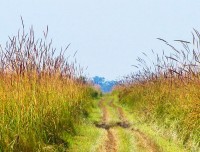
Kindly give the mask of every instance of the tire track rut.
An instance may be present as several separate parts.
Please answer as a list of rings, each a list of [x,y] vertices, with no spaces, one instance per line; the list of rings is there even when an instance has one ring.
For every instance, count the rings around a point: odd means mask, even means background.
[[[103,114],[102,118],[102,122],[100,124],[96,124],[96,126],[100,128],[104,128],[106,130],[107,134],[106,140],[103,146],[100,146],[100,149],[97,151],[113,152],[117,152],[117,147],[116,138],[114,132],[112,128],[113,126],[109,124],[109,114],[108,110],[105,105],[106,100],[102,100],[99,102],[99,106],[102,110]]]
[[[148,139],[150,138],[138,129],[131,128],[133,129],[130,130],[132,130],[138,141],[137,142],[137,146],[140,147],[140,148],[145,150],[149,152],[158,152],[160,151],[158,146],[150,139]]]
[[[149,152],[158,152],[160,151],[159,148],[154,141],[153,141],[146,135],[138,129],[136,129],[133,127],[130,129],[133,134],[137,139],[137,144],[136,142],[137,148],[138,146],[141,150],[141,148],[146,151]],[[122,107],[120,107],[116,105],[115,105],[113,100],[111,100],[109,104],[109,105],[117,110],[118,114],[118,115],[120,122],[117,123],[120,127],[125,128],[130,128],[131,125],[126,117]]]
[[[120,107],[114,104],[114,100],[111,100],[109,104],[109,105],[115,109],[116,110],[120,121],[116,123],[118,124],[117,125],[123,128],[128,128],[132,125],[128,122],[127,118],[126,118],[123,110],[122,107]]]

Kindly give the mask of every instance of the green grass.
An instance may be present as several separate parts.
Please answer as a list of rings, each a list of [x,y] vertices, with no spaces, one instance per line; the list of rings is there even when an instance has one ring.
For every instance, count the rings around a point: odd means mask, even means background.
[[[95,123],[102,121],[101,120],[102,115],[101,110],[102,109],[98,108],[98,100],[95,100],[91,109],[91,111],[88,117],[83,124],[82,124],[76,128],[77,132],[77,135],[72,138],[71,137],[70,146],[68,150],[70,152],[83,152],[81,151],[90,152],[95,152],[98,148],[99,145],[103,144],[105,138],[106,132],[104,129],[97,128],[95,125]]]
[[[185,152],[190,150],[186,150],[180,143],[178,144],[176,143],[172,140],[168,139],[163,136],[162,135],[162,134],[157,131],[159,130],[156,130],[152,129],[152,125],[142,124],[144,125],[139,125],[137,126],[141,131],[146,133],[160,148],[161,151],[164,152]]]
[[[98,148],[98,144],[99,146],[102,142],[103,143],[104,136],[106,131],[103,129],[96,128],[93,124],[86,124],[76,128],[80,131],[78,131],[78,135],[77,135],[72,138],[71,139],[70,145],[71,145],[67,151],[72,152],[84,152],[82,151],[89,152],[95,152]]]
[[[127,105],[131,109],[140,116],[141,121],[156,125],[160,128],[163,128],[163,132],[169,132],[168,136],[175,141],[179,142],[184,146],[189,148],[194,151],[198,151],[199,147],[200,135],[200,120],[197,96],[194,96],[199,94],[199,90],[193,86],[194,87],[188,86],[183,92],[181,87],[172,86],[171,90],[169,89],[167,84],[155,84],[148,85],[146,86],[134,86],[130,88],[130,92],[124,96],[120,98],[121,104]]]
[[[130,130],[122,128],[118,126],[115,126],[114,129],[116,131],[116,135],[118,147],[117,147],[119,152],[131,152],[136,150],[135,139],[133,135]],[[110,124],[117,124],[115,123],[120,122],[118,110],[119,109],[109,106],[110,101],[113,100],[113,104],[116,105],[117,98],[116,96],[108,95],[106,99],[107,99],[108,102],[107,106],[110,116],[112,120],[111,122],[110,120]]]
[[[133,126],[134,129],[138,129],[142,132],[152,141],[159,147],[160,151],[165,152],[185,152],[190,150],[188,149],[187,149],[182,145],[180,141],[176,141],[171,139],[169,135],[169,137],[166,137],[163,133],[167,131],[167,130],[158,126],[153,123],[145,122],[143,118],[141,119],[140,115],[128,105],[124,104],[123,103],[122,105],[117,96],[118,95],[114,93],[112,96],[110,96],[108,100],[113,99],[114,99],[114,104],[123,108],[126,119],[130,122],[131,126],[130,128],[126,129],[119,127],[115,127],[118,139],[118,150],[123,152],[127,151],[142,151],[143,149],[137,145],[137,139],[133,132],[130,130]],[[110,107],[108,107],[110,115],[110,117],[112,117],[114,121],[113,123],[119,121],[118,116],[116,109],[114,109]]]
[[[119,144],[118,149],[119,152],[136,152],[137,147],[136,146],[136,141],[135,137],[134,137],[132,132],[130,130],[124,129],[120,127],[116,128],[119,140]]]
[[[140,115],[134,110],[129,106],[125,104],[120,104],[122,103],[118,101],[117,94],[114,94],[115,102],[116,105],[119,106],[123,107],[125,115],[128,120],[131,124],[131,126],[135,128],[136,129],[138,129],[146,135],[154,142],[157,144],[161,152],[183,152],[190,151],[190,150],[185,148],[181,143],[180,141],[176,141],[172,139],[171,140],[171,136],[167,136],[163,133],[169,132],[169,131],[165,129],[160,127],[154,123],[148,123],[148,122],[143,120],[143,118],[141,119]],[[135,138],[130,136],[135,143],[133,144],[136,144],[136,140]],[[137,151],[138,149],[137,145],[134,149]],[[128,142],[127,140],[126,142]],[[132,134],[133,136],[133,133]]]

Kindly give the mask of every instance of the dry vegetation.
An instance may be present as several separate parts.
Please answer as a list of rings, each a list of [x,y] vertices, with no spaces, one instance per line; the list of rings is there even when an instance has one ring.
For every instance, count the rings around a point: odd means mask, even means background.
[[[85,118],[88,116],[93,105],[93,98],[98,96],[98,92],[94,91],[82,75],[82,69],[73,62],[69,62],[65,57],[65,52],[69,46],[57,53],[56,49],[52,47],[52,41],[47,41],[48,29],[43,33],[44,37],[40,39],[35,39],[33,28],[30,28],[29,33],[25,32],[24,24],[22,19],[22,31],[19,30],[17,36],[10,37],[5,48],[0,47],[0,144],[0,151],[65,151],[68,147],[74,135],[76,135],[76,128],[82,124]],[[186,41],[175,40],[183,45],[183,49],[177,49],[166,41],[159,38],[174,51],[168,56],[163,52],[162,56],[155,54],[157,61],[150,64],[144,59],[138,58],[139,64],[135,66],[141,70],[126,77],[115,89],[119,94],[119,99],[121,104],[125,104],[139,115],[140,120],[158,126],[158,131],[162,130],[164,137],[169,138],[176,142],[180,143],[192,151],[198,151],[200,148],[200,91],[199,87],[200,83],[200,34],[194,29],[193,40],[191,43]]]
[[[69,63],[66,59],[64,54],[67,49],[60,51],[60,54],[56,55],[55,50],[52,46],[52,41],[48,42],[47,40],[48,28],[44,33],[44,37],[40,39],[36,40],[34,34],[33,28],[30,29],[29,33],[25,33],[24,25],[22,19],[22,31],[19,30],[17,36],[11,37],[7,43],[5,49],[1,47],[0,50],[0,129],[0,151],[50,151],[63,150],[68,147],[68,139],[76,133],[75,126],[83,121],[82,118],[87,116],[89,108],[92,104],[92,97],[95,93],[90,87],[82,76],[82,69],[78,68],[74,63]]]
[[[126,104],[136,112],[138,113],[142,120],[151,124],[157,124],[160,128],[164,128],[164,136],[172,139],[175,141],[181,142],[185,147],[193,151],[198,151],[200,147],[200,77],[200,35],[198,31],[194,30],[192,42],[183,41],[181,40],[174,40],[183,45],[183,49],[177,49],[166,41],[162,39],[159,39],[169,46],[173,51],[169,56],[164,53],[161,56],[156,54],[157,61],[152,63],[152,67],[147,64],[145,59],[138,58],[139,64],[135,66],[141,70],[126,77],[116,89],[119,91],[119,98],[121,103]],[[147,58],[149,57],[145,54],[144,54]]]

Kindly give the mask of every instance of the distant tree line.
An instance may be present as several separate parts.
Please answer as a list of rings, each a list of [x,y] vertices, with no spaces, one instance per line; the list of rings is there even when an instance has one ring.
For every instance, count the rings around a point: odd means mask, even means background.
[[[113,80],[111,81],[106,81],[104,77],[95,76],[94,78],[93,76],[93,83],[100,86],[100,87],[102,91],[102,92],[106,93],[112,91],[113,85],[114,87],[117,83],[118,82]]]

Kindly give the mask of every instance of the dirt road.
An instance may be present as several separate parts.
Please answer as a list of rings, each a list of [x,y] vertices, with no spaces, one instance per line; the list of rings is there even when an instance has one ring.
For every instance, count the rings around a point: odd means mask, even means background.
[[[122,151],[126,152],[131,151],[135,151],[158,152],[160,151],[158,146],[144,133],[138,129],[134,128],[134,124],[131,124],[126,116],[124,111],[122,107],[118,106],[114,103],[114,99],[110,98],[105,98],[99,101],[99,107],[102,111],[102,117],[101,122],[96,123],[95,125],[100,129],[105,129],[107,134],[105,139],[104,141],[97,149],[98,152],[115,152]],[[136,140],[128,142],[135,144],[133,147],[137,147],[135,149],[131,149],[131,145],[128,147],[123,146],[123,139],[120,139],[119,129],[123,128],[122,133],[123,134],[129,132],[127,133],[134,137],[126,140],[132,140],[133,138]]]

